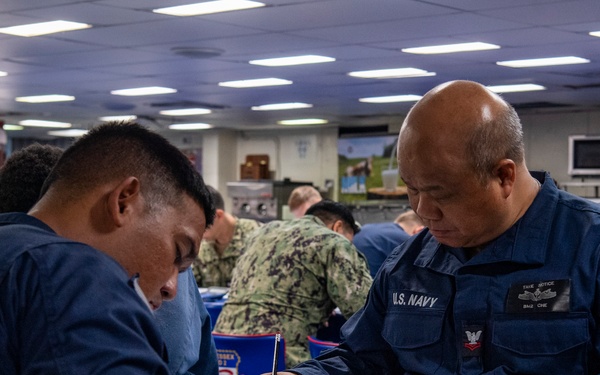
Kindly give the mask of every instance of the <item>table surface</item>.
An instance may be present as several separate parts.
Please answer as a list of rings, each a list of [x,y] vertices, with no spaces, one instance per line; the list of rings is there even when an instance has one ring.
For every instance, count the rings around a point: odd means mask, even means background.
[[[368,191],[370,193],[379,195],[384,196],[391,196],[406,195],[407,193],[407,187],[405,186],[397,186],[395,190],[389,191],[382,187],[369,188]]]

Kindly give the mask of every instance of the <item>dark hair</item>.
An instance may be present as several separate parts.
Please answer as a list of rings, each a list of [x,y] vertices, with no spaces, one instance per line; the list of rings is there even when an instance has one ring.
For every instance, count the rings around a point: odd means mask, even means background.
[[[219,191],[216,190],[216,189],[209,185],[207,185],[207,188],[212,199],[214,203],[215,208],[218,209],[224,210],[225,206],[224,205],[224,200],[222,196]]]
[[[117,178],[124,178],[134,176],[139,179],[141,192],[147,200],[147,209],[152,210],[167,206],[178,207],[182,204],[181,194],[186,193],[201,206],[204,211],[207,226],[211,225],[214,219],[215,211],[213,200],[202,178],[185,155],[178,149],[157,133],[151,131],[134,122],[109,122],[92,129],[65,151],[43,186],[42,195],[55,185],[60,185],[61,199],[72,199],[82,192]]]
[[[516,112],[512,106],[505,101],[505,107],[500,109],[498,113],[489,120],[489,123],[476,127],[467,144],[467,148],[472,165],[480,180],[484,185],[492,174],[494,168],[501,159],[511,159],[517,164],[523,163],[524,157],[524,146],[522,126],[519,118]]]
[[[305,215],[312,215],[321,219],[325,224],[329,224],[338,220],[342,220],[345,225],[352,230],[354,234],[358,233],[360,229],[357,225],[349,208],[342,204],[328,199],[324,199],[314,204],[306,211]]]
[[[60,157],[63,152],[61,148],[50,145],[43,145],[35,143],[15,152],[7,159],[5,164],[0,170],[0,213],[7,212],[28,212],[31,207],[36,203],[45,180]]]

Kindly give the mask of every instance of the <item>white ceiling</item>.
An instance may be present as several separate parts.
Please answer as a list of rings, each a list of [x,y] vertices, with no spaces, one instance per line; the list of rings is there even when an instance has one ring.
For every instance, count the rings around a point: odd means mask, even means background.
[[[412,103],[369,104],[357,102],[360,97],[424,93],[437,84],[453,79],[472,79],[487,85],[534,83],[546,86],[546,91],[504,94],[505,98],[518,108],[550,108],[554,106],[600,107],[600,38],[590,36],[588,32],[600,30],[600,0],[264,0],[267,7],[195,17],[176,17],[152,13],[153,8],[191,3],[191,0],[1,0],[0,5],[0,27],[62,19],[92,24],[93,28],[31,38],[0,34],[0,70],[9,74],[0,78],[0,118],[11,124],[29,118],[72,122],[75,128],[88,128],[98,123],[98,116],[129,114],[141,116],[141,122],[162,131],[172,122],[207,122],[217,127],[249,130],[272,126],[279,120],[302,117],[325,118],[335,125],[364,126],[385,124],[396,115],[405,115]],[[401,48],[476,41],[501,45],[498,50],[437,55],[414,55],[401,52]],[[516,69],[496,65],[495,61],[573,55],[592,60],[588,64]],[[374,80],[349,77],[349,71],[411,67],[436,72],[436,76],[404,79]],[[247,64],[249,60],[314,53],[334,57],[337,61],[329,63],[271,68]],[[263,88],[237,89],[217,86],[220,81],[273,77],[293,80],[293,85]],[[145,86],[164,86],[178,89],[175,94],[140,97],[111,96],[110,90]],[[16,103],[15,96],[60,94],[76,96],[76,101],[50,104]],[[214,109],[212,114],[174,119],[158,114],[159,110],[198,106]],[[314,108],[264,112],[251,111],[250,106],[281,102],[304,102],[313,104]],[[174,53],[175,48],[219,49],[220,55],[207,58],[187,57]],[[46,128],[9,133],[14,137],[45,134]]]

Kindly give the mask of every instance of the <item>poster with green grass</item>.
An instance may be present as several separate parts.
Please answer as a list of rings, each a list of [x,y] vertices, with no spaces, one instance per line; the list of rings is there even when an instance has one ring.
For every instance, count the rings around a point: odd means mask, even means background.
[[[338,162],[340,179],[338,196],[340,202],[350,202],[371,199],[387,199],[402,195],[397,190],[401,182],[398,177],[397,163],[395,154],[397,142],[397,136],[375,136],[339,138],[338,143]]]

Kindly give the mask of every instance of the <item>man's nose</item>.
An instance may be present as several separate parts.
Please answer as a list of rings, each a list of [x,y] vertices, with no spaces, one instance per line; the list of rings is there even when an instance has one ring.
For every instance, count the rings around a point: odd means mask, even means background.
[[[169,301],[174,299],[177,293],[178,275],[180,274],[176,271],[175,271],[163,286],[161,289],[161,295],[163,299],[164,300]]]
[[[426,194],[422,194],[419,198],[415,205],[413,205],[414,209],[418,216],[424,220],[433,221],[440,220],[442,216],[441,212],[434,202],[431,198],[426,196]]]

